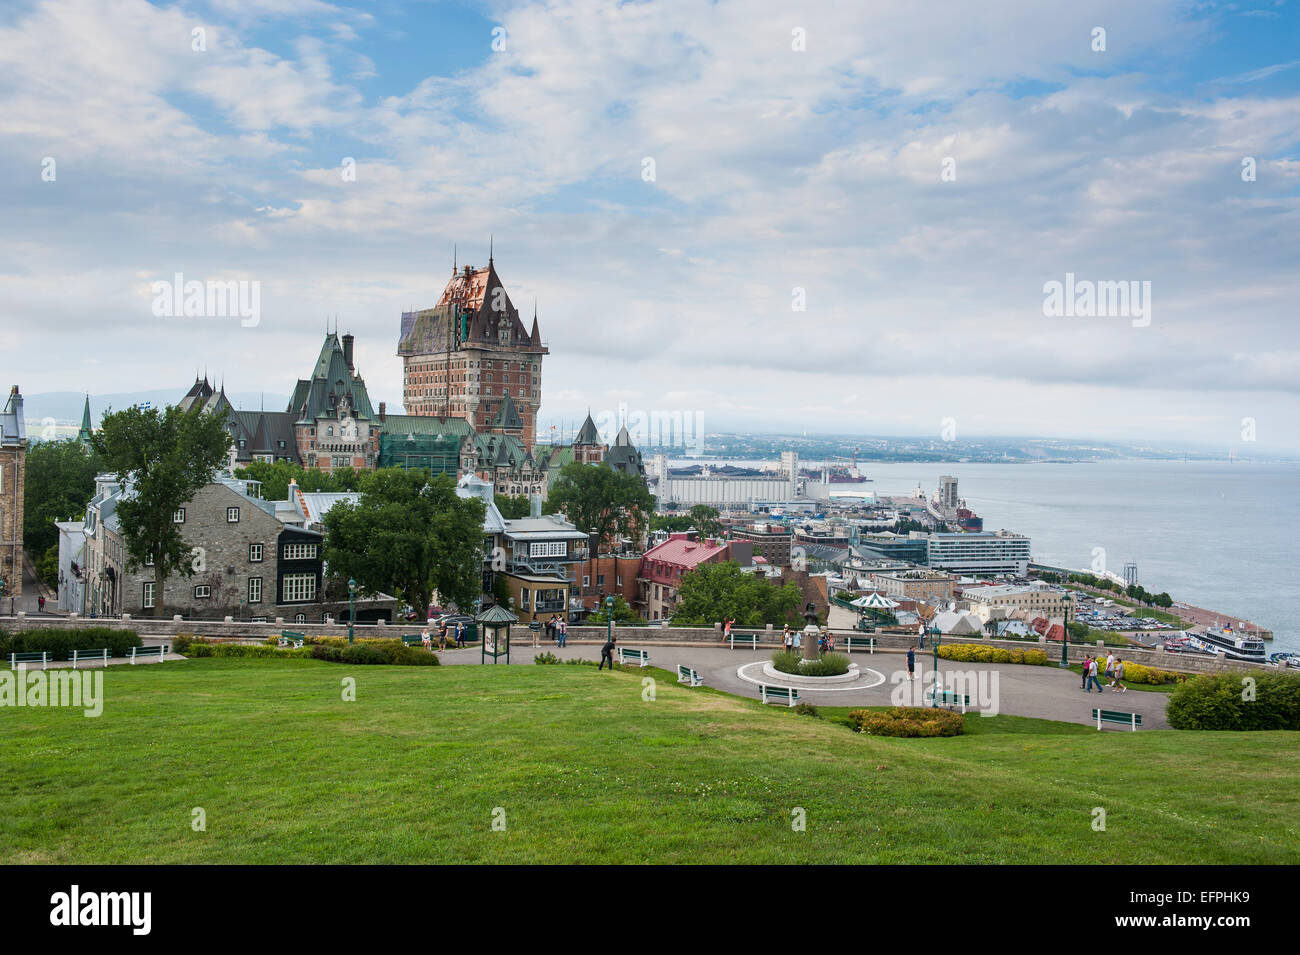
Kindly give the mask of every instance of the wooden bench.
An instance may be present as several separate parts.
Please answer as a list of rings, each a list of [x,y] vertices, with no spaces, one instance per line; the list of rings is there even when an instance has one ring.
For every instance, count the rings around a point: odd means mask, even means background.
[[[649,655],[647,651],[618,647],[616,649],[620,663],[625,665],[631,663],[639,667],[643,667],[649,664]]]
[[[757,649],[759,641],[759,636],[757,633],[747,634],[738,634],[733,632],[729,637],[730,649],[734,650],[738,640],[743,644],[748,644],[751,649]]]
[[[684,683],[690,686],[694,687],[703,686],[703,681],[697,671],[685,665],[678,665],[678,683]]]
[[[936,703],[936,693],[931,689],[927,694],[926,698],[928,705],[961,705],[961,713],[965,714],[970,702],[970,695],[958,694],[952,691],[938,691]]]
[[[24,664],[40,662],[42,671],[47,669],[50,656],[49,651],[42,651],[38,652],[11,652],[10,656],[11,670],[16,669],[18,664]]]
[[[423,637],[419,634],[413,635],[404,635],[399,638],[406,646],[423,648],[424,644]],[[430,647],[436,644],[438,638],[434,635],[430,633]]]
[[[1138,727],[1142,725],[1142,718],[1140,714],[1093,708],[1092,717],[1097,723],[1097,729],[1101,731],[1103,722],[1108,722],[1129,726],[1132,731],[1136,731]]]
[[[79,662],[99,660],[105,668],[107,666],[109,655],[107,648],[98,649],[74,650],[72,654],[72,658],[73,669],[76,670]]]
[[[155,656],[160,663],[164,660],[169,648],[166,644],[154,647],[132,647],[129,659],[133,666],[137,660],[144,660]]]
[[[277,646],[281,648],[287,648],[291,647],[295,649],[304,647],[305,634],[291,631],[282,631],[277,643]]]
[[[773,686],[765,684],[760,684],[760,698],[763,705],[772,702],[781,703],[789,707],[793,707],[799,703],[799,694],[797,689],[792,687]]]
[[[862,649],[866,648],[868,652],[874,654],[875,637],[868,638],[856,637],[850,634],[844,637],[844,650],[851,654],[854,648]]]

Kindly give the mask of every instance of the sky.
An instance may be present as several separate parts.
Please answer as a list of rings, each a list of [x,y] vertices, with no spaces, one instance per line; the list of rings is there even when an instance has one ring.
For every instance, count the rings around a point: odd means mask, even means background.
[[[287,394],[313,364],[328,322],[351,334],[372,401],[401,405],[400,311],[435,304],[453,264],[485,265],[491,240],[497,269],[521,313],[536,307],[546,345],[539,424],[569,426],[590,410],[694,415],[704,429],[924,435],[1042,435],[1290,452],[1300,449],[1300,17],[1296,2],[856,2],[356,2],[309,0],[6,0],[0,21],[0,373],[26,393],[186,388],[201,368],[239,392]],[[158,285],[180,273],[187,282],[240,282],[257,291],[257,318],[159,314]],[[1146,311],[1049,307],[1051,284],[1125,283]]]

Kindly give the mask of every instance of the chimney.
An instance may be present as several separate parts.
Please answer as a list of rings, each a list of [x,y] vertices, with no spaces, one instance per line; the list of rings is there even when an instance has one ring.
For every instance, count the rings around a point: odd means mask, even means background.
[[[386,402],[381,401],[378,406],[379,420],[382,423],[386,421]]]
[[[342,341],[345,361],[349,370],[354,370],[353,352],[354,336],[349,333],[342,336]]]

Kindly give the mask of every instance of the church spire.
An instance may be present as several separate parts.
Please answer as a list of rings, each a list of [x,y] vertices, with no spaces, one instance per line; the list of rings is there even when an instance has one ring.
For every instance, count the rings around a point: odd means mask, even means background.
[[[490,268],[493,263],[493,253],[494,237],[490,233],[490,242],[489,263]]]
[[[81,426],[77,436],[77,441],[83,444],[89,445],[92,427],[88,393],[86,393]]]

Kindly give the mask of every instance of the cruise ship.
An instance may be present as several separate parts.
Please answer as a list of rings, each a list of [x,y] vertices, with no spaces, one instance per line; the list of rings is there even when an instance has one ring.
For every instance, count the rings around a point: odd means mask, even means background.
[[[1267,663],[1264,642],[1261,638],[1239,631],[1235,631],[1230,627],[1208,629],[1202,634],[1195,634],[1199,639],[1223,655],[1226,659],[1262,663]]]

